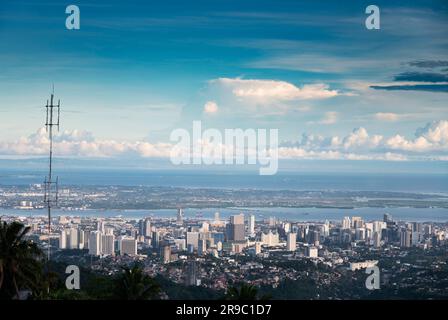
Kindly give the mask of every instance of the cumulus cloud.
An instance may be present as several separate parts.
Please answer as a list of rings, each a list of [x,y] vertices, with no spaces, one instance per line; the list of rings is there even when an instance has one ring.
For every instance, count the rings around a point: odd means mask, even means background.
[[[69,131],[67,130],[54,136],[54,153],[61,156],[99,157],[110,157],[128,154],[133,154],[144,157],[164,157],[168,156],[171,148],[171,144],[161,143],[153,144],[143,141],[130,142],[110,140],[99,140],[95,139],[92,133],[87,131],[75,130]],[[0,142],[0,154],[5,155],[47,155],[49,148],[49,141],[48,134],[44,128],[40,128],[37,132],[27,137],[23,137],[16,141],[12,142]]]
[[[301,159],[329,159],[402,161],[409,160],[433,160],[448,161],[448,120],[441,120],[429,123],[423,127],[416,130],[415,138],[408,138],[400,134],[387,137],[381,135],[369,133],[366,128],[361,127],[356,129],[344,136],[324,136],[317,134],[303,134],[299,141],[281,143],[278,152],[280,158]],[[55,135],[54,144],[55,153],[59,156],[100,157],[118,157],[127,156],[155,158],[169,158],[175,145],[170,143],[152,143],[145,141],[121,141],[96,139],[91,132],[76,130],[71,130]],[[47,155],[49,146],[48,133],[42,128],[35,133],[12,142],[0,142],[0,155]],[[231,147],[224,141],[213,143],[207,141],[201,144],[207,154],[213,154],[215,150],[227,150]],[[253,154],[257,150],[247,150],[249,154]]]
[[[212,101],[207,101],[204,106],[204,112],[208,114],[213,114],[218,112],[218,106],[216,102]]]
[[[320,83],[321,84],[309,84],[305,85],[300,88],[288,82],[275,80],[243,79],[239,78],[221,78],[209,81],[211,84],[218,85],[230,90],[234,96],[244,99],[250,99],[258,101],[265,101],[267,102],[275,100],[283,101],[294,100],[324,99],[334,97],[339,94],[337,90],[330,90],[328,85]]]
[[[355,129],[347,136],[343,139],[343,146],[345,150],[352,149],[367,148],[372,149],[370,148],[375,148],[379,145],[383,138],[381,135],[376,135],[370,136],[365,128],[361,127]]]
[[[417,129],[414,138],[406,138],[405,136],[398,134],[388,137],[376,134],[369,134],[367,130],[363,127],[357,128],[347,135],[342,137],[336,136],[326,137],[319,135],[307,134],[303,134],[301,140],[297,142],[286,142],[281,145],[282,148],[279,153],[286,157],[292,157],[328,159],[332,158],[356,160],[384,160],[388,161],[421,160],[437,160],[446,161],[448,158],[448,120],[429,122],[425,127]]]
[[[393,150],[397,150],[415,152],[441,152],[448,151],[448,121],[444,120],[436,121],[429,123],[424,127],[416,130],[415,139],[406,139],[405,137],[398,134],[388,139],[385,143],[387,147]]]

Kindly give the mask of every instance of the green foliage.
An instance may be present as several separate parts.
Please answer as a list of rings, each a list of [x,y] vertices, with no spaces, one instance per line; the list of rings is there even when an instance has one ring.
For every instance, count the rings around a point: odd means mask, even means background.
[[[123,271],[121,275],[115,280],[114,294],[114,298],[122,300],[144,300],[153,299],[159,296],[160,290],[160,286],[155,282],[153,278],[145,274],[142,267],[135,263],[131,268],[127,267],[122,267]]]
[[[42,283],[41,279],[42,273],[42,262],[43,254],[36,244],[29,240],[25,239],[26,234],[29,232],[30,228],[25,226],[19,222],[13,222],[9,224],[5,222],[0,222],[0,299],[10,299],[19,298],[21,290],[36,290]]]

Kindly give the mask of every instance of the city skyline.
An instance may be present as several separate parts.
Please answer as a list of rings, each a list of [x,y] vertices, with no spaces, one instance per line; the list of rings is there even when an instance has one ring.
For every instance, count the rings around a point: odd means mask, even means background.
[[[413,296],[416,284],[419,294],[428,297],[445,298],[446,289],[435,285],[433,276],[444,267],[443,256],[448,229],[446,223],[399,221],[387,213],[379,220],[367,220],[360,216],[346,216],[338,221],[333,219],[319,222],[295,221],[291,219],[279,219],[273,216],[265,219],[254,219],[253,215],[242,212],[222,220],[218,211],[213,218],[188,218],[180,222],[176,210],[172,210],[172,216],[163,218],[155,216],[138,219],[123,217],[111,217],[105,218],[76,216],[68,214],[55,217],[50,238],[46,232],[46,222],[44,217],[21,217],[20,221],[30,226],[32,231],[28,237],[44,247],[51,245],[55,262],[67,263],[77,256],[77,265],[90,268],[111,277],[117,276],[124,265],[131,265],[136,262],[141,263],[147,274],[165,278],[185,294],[194,287],[207,290],[210,298],[228,290],[235,281],[243,281],[247,285],[260,287],[283,299],[331,299],[352,298],[361,293],[364,298],[373,297],[401,298],[407,295]],[[303,285],[311,274],[318,277],[317,284],[310,292],[297,292],[280,293],[285,285],[297,283]],[[353,283],[348,291],[341,292],[336,288],[345,286],[355,279],[363,279],[364,269],[378,271],[378,277],[369,286],[362,281]],[[419,271],[419,278],[409,282],[406,273]],[[2,221],[16,221],[17,217],[3,215]],[[423,263],[432,255],[432,265]],[[307,265],[305,274],[300,268],[301,264]],[[390,294],[390,288],[394,288],[395,292]],[[162,293],[168,299],[173,297]]]

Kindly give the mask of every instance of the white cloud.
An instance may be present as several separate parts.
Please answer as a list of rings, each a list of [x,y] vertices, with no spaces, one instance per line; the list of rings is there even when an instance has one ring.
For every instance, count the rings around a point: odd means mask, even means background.
[[[212,114],[217,113],[219,108],[218,107],[217,103],[213,101],[207,101],[204,106],[204,112],[208,114]]]
[[[366,129],[362,127],[355,129],[347,136],[343,140],[343,146],[345,149],[366,148],[374,148],[379,145],[383,138],[382,136],[378,135],[369,136],[369,135]]]
[[[389,149],[414,152],[441,151],[448,151],[448,120],[443,120],[439,121],[436,121],[429,123],[423,128],[419,128],[416,132],[416,139],[408,139],[398,134],[388,139],[385,144]]]
[[[394,113],[376,113],[375,116],[376,119],[382,121],[392,121],[390,122],[396,121],[399,119],[399,115]]]
[[[416,135],[424,137],[426,139],[430,142],[436,144],[444,145],[448,144],[448,120],[443,120],[441,121],[436,121],[429,123],[423,128],[417,129]]]
[[[301,140],[297,142],[281,143],[279,150],[279,158],[304,159],[333,159],[403,161],[408,160],[435,160],[448,161],[448,120],[442,120],[429,123],[424,127],[417,130],[414,140],[399,134],[389,137],[384,137],[380,135],[371,134],[363,127],[355,129],[344,137],[334,136],[325,137],[318,134],[303,134]],[[127,156],[155,158],[168,158],[173,147],[172,143],[152,143],[145,141],[121,141],[96,139],[92,133],[85,131],[73,130],[55,134],[54,145],[55,154],[59,156],[90,157],[114,157]],[[21,155],[25,156],[38,155],[47,155],[49,146],[48,133],[42,128],[35,133],[12,142],[0,142],[0,155]],[[202,148],[211,151],[217,146],[206,142]],[[221,143],[218,148],[225,149],[230,147]],[[252,153],[256,150],[247,150]]]
[[[334,90],[330,90],[328,85],[320,83],[321,84],[307,84],[300,88],[288,82],[275,80],[244,79],[238,78],[218,78],[220,79],[211,80],[210,83],[219,85],[225,88],[230,89],[234,96],[243,99],[255,100],[259,102],[282,101],[297,100],[320,99],[330,98],[339,95],[338,91]]]
[[[128,154],[133,154],[144,157],[168,157],[171,149],[171,144],[159,143],[154,144],[139,141],[135,142],[131,142],[110,140],[99,140],[95,139],[91,132],[75,130],[69,131],[67,130],[54,136],[54,154],[61,156],[101,157],[107,157],[118,156]],[[45,128],[41,128],[35,133],[27,137],[23,137],[14,142],[0,142],[0,154],[7,155],[47,155],[49,148],[49,138]]]

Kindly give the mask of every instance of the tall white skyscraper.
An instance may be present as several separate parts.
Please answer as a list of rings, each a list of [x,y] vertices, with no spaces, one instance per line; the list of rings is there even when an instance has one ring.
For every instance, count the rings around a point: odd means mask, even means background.
[[[208,232],[209,230],[209,223],[207,222],[203,222],[201,228],[200,227],[200,232]]]
[[[104,234],[101,236],[102,240],[102,254],[105,255],[114,255],[115,253],[114,247],[115,238],[113,234]]]
[[[251,215],[249,216],[248,225],[248,230],[249,236],[254,237],[255,235],[255,215]]]
[[[343,218],[342,223],[342,229],[350,229],[351,227],[351,222],[350,217],[347,216]]]
[[[263,233],[261,235],[261,242],[269,247],[278,245],[279,241],[279,234],[277,233],[273,233],[270,229],[269,232],[267,234]]]
[[[182,208],[178,208],[177,214],[177,218],[176,223],[181,225],[182,223],[183,225],[183,212]]]
[[[68,240],[67,247],[70,249],[78,249],[78,229],[76,228],[70,228],[68,231]]]
[[[102,251],[101,248],[101,232],[97,231],[91,231],[89,237],[89,254],[97,256],[100,256]]]
[[[137,255],[137,240],[131,237],[123,237],[119,243],[120,256],[121,255],[126,255],[133,256]]]
[[[361,217],[355,216],[353,216],[351,220],[352,224],[352,228],[356,229],[359,228],[363,228],[364,226],[364,222]]]
[[[80,249],[84,249],[84,245],[86,241],[85,238],[85,232],[83,230],[79,229],[78,230],[78,248]]]
[[[381,233],[376,231],[373,234],[373,243],[374,247],[379,248],[381,245]]]
[[[206,251],[207,247],[206,246],[206,240],[204,239],[200,239],[198,242],[198,253],[199,255],[203,255]]]
[[[295,251],[296,249],[296,233],[288,233],[287,236],[287,251]]]
[[[66,245],[67,235],[65,230],[62,230],[59,238],[59,249],[66,249],[67,243]]]
[[[105,226],[104,221],[100,219],[98,219],[97,222],[97,231],[102,232],[100,233],[104,233],[105,231],[104,227],[105,229]]]

